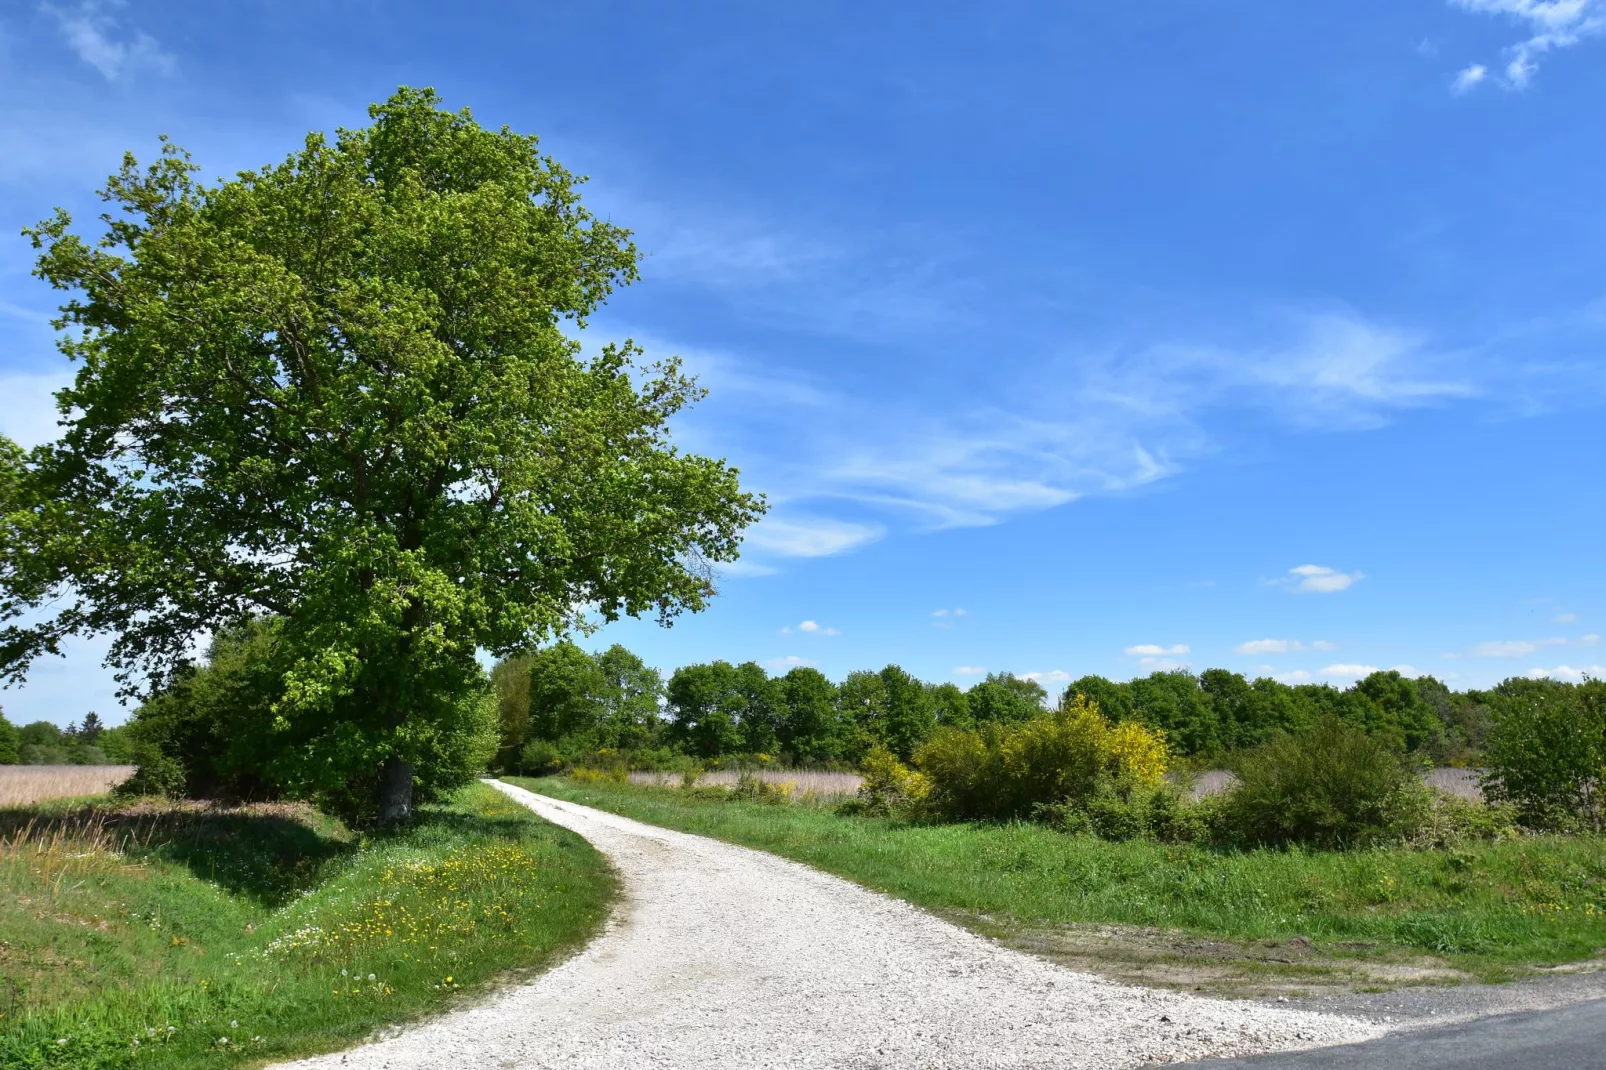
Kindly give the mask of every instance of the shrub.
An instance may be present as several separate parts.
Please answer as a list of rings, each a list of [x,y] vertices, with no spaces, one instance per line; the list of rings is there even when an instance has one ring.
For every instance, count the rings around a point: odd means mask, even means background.
[[[521,748],[518,755],[518,766],[523,773],[534,776],[544,776],[560,771],[564,764],[563,757],[556,746],[548,740],[531,740]]]
[[[1512,680],[1503,683],[1490,695],[1494,724],[1487,743],[1486,760],[1489,771],[1484,787],[1489,799],[1514,805],[1524,823],[1537,828],[1601,830],[1606,827],[1606,797],[1602,793],[1602,778],[1606,773],[1606,682],[1593,680],[1575,688],[1547,680]]]
[[[1168,760],[1164,734],[1135,722],[1112,726],[1093,702],[1077,693],[1058,710],[1016,725],[987,724],[977,731],[941,729],[916,754],[916,765],[929,781],[928,808],[942,816],[955,819],[1002,819],[1030,817],[1042,807],[1060,804],[1081,807],[1107,784],[1119,785],[1118,792],[1151,791],[1162,781]]]
[[[878,815],[914,811],[926,801],[930,786],[927,778],[903,765],[891,751],[884,746],[876,745],[868,752],[860,767],[863,782],[856,797],[839,807],[839,812]]]
[[[1400,795],[1413,781],[1399,754],[1359,728],[1329,715],[1298,734],[1279,736],[1240,756],[1232,768],[1238,780],[1221,803],[1225,837],[1244,844],[1280,846],[1302,844],[1325,848],[1343,848],[1381,839],[1398,832]]]
[[[578,767],[570,771],[569,778],[576,783],[623,784],[628,781],[628,771],[622,764],[604,768]]]
[[[0,765],[11,765],[20,763],[20,745],[19,738],[16,728],[0,713]]]
[[[774,804],[790,802],[795,792],[795,784],[790,782],[774,783],[755,776],[751,773],[742,772],[730,794],[732,798]]]

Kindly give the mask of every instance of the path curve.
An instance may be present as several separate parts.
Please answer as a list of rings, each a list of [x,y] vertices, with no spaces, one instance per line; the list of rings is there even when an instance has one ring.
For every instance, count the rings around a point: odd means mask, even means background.
[[[1112,1068],[1350,1043],[1378,1036],[1385,1027],[1360,1019],[1217,1000],[1118,984],[1005,949],[904,903],[773,855],[656,827],[493,781],[493,786],[553,822],[586,837],[613,862],[622,877],[622,901],[603,933],[587,949],[529,984],[504,989],[474,1007],[456,1011],[357,1049],[282,1065],[307,1070],[371,1070],[647,1068],[658,1070],[717,1068],[909,1068]]]

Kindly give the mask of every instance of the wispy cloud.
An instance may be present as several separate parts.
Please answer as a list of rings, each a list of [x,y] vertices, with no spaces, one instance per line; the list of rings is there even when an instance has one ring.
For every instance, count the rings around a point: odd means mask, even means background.
[[[813,620],[804,620],[794,627],[797,633],[812,634],[823,636],[835,636],[840,635],[840,631],[833,627],[825,627]],[[780,634],[792,634],[794,629],[791,625],[780,628]]]
[[[1552,618],[1553,622],[1564,624],[1576,622],[1578,619],[1578,614],[1569,612],[1564,612],[1556,615]]]
[[[1348,573],[1326,566],[1308,564],[1290,568],[1287,576],[1274,582],[1299,593],[1336,593],[1346,590],[1355,583],[1364,578],[1364,574],[1358,571]]]
[[[1056,669],[1057,670],[1027,672],[1020,674],[1020,678],[1034,681],[1040,684],[1058,685],[1068,682],[1074,677],[1068,672]]]
[[[1488,72],[1484,65],[1474,63],[1459,71],[1452,82],[1452,91],[1457,94],[1463,94],[1469,91],[1485,80]]]
[[[1536,667],[1529,670],[1527,675],[1533,678],[1548,678],[1575,682],[1579,682],[1587,678],[1599,680],[1606,679],[1606,665],[1591,665],[1576,667],[1563,664],[1550,668]]]
[[[1508,88],[1519,90],[1526,89],[1538,68],[1539,58],[1549,52],[1575,45],[1584,39],[1606,31],[1606,0],[1448,0],[1452,6],[1474,13],[1505,16],[1524,24],[1530,36],[1505,50],[1506,61],[1503,82]],[[1462,93],[1482,81],[1487,72],[1481,64],[1474,64],[1460,72],[1453,87]],[[1474,71],[1480,72],[1463,86],[1462,82]]]
[[[1476,644],[1472,649],[1473,656],[1483,658],[1510,658],[1530,655],[1542,648],[1567,645],[1565,638],[1552,638],[1533,640],[1492,641]]]
[[[789,655],[781,657],[770,659],[765,662],[766,666],[773,669],[786,669],[800,667],[815,667],[815,662],[796,655]]]
[[[1317,675],[1331,679],[1360,679],[1379,671],[1378,666],[1362,664],[1334,664],[1319,670]]]
[[[962,665],[954,668],[952,674],[958,676],[976,676],[985,675],[987,671],[986,667],[981,666]]]
[[[109,11],[125,5],[87,1],[73,6],[42,4],[39,10],[55,19],[63,38],[79,59],[93,67],[109,81],[122,81],[144,71],[170,75],[175,65],[173,57],[161,49],[157,41],[145,32],[135,29],[123,34],[118,20]]]
[[[1190,647],[1185,644],[1175,644],[1168,647],[1156,644],[1139,644],[1124,648],[1124,653],[1130,656],[1146,656],[1150,657],[1171,656],[1180,656],[1190,653]]]
[[[1248,655],[1278,654],[1308,650],[1329,651],[1337,649],[1337,644],[1326,640],[1316,640],[1307,645],[1296,639],[1260,639],[1239,644],[1233,648],[1238,653]]]
[[[793,514],[787,519],[777,518],[772,514],[750,529],[745,538],[745,545],[782,557],[816,557],[833,555],[857,548],[879,539],[885,534],[885,528],[878,524],[851,522],[822,517]]]

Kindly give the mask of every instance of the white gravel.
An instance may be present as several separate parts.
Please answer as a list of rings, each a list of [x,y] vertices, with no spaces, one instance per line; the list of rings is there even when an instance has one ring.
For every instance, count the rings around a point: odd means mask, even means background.
[[[1355,1042],[1379,1035],[1387,1027],[1362,1019],[1215,1000],[1112,983],[1003,948],[893,899],[775,856],[655,827],[498,783],[496,787],[547,819],[583,835],[611,859],[623,879],[623,900],[604,933],[580,954],[535,980],[364,1047],[284,1066],[352,1070],[439,1070],[443,1068],[889,1068],[1112,1068]]]

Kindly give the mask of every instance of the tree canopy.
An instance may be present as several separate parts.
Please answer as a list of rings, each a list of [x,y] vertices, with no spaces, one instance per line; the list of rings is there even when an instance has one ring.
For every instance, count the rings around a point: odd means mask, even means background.
[[[271,752],[263,775],[316,790],[367,784],[383,821],[407,816],[417,767],[442,745],[466,696],[484,686],[475,651],[514,653],[574,627],[583,612],[600,618],[701,609],[714,591],[709,563],[735,559],[742,531],[764,508],[724,462],[676,451],[667,421],[701,393],[674,360],[644,365],[630,341],[605,345],[588,359],[565,326],[581,325],[615,287],[635,280],[637,254],[627,232],[582,208],[576,178],[538,150],[536,139],[443,110],[433,91],[404,89],[370,110],[372,126],[308,139],[286,160],[208,187],[185,154],[170,144],[143,170],[130,155],[107,185],[103,236],[79,237],[65,211],[31,231],[39,276],[70,295],[60,313],[61,350],[80,365],[74,383],[57,395],[62,437],[28,452],[0,441],[0,631],[0,673],[13,680],[70,634],[111,633],[110,661],[130,690],[181,663],[195,636],[272,618]]]

